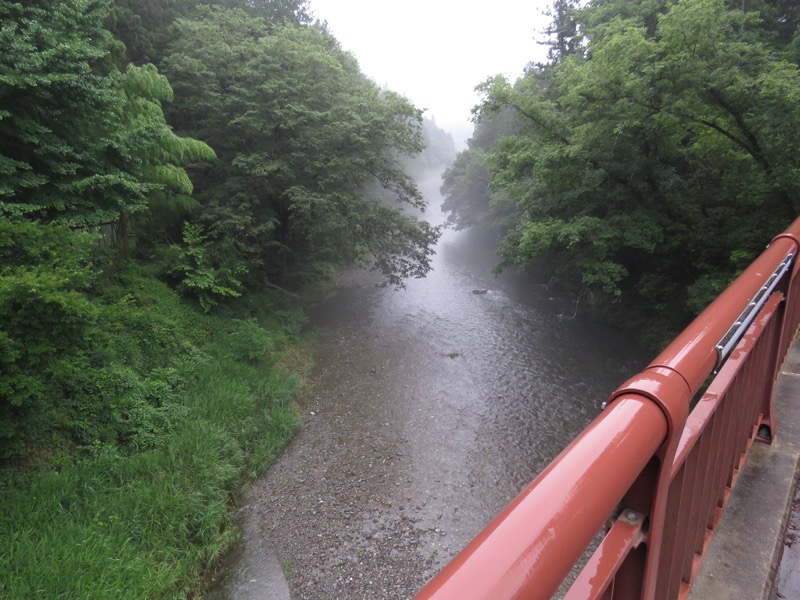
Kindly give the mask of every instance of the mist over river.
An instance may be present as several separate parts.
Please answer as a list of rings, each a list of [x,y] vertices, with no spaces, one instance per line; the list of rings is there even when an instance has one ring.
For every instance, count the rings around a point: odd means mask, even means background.
[[[303,429],[275,464],[256,482],[243,501],[244,542],[224,582],[208,597],[232,599],[390,599],[411,597],[478,532],[597,414],[603,399],[650,358],[621,335],[573,316],[574,306],[528,276],[512,272],[495,277],[495,240],[488,232],[444,230],[430,274],[423,280],[409,280],[405,290],[375,287],[379,275],[355,270],[343,276],[335,292],[311,311],[309,328],[318,335],[309,402],[305,405]],[[431,205],[425,216],[434,224],[443,223],[438,173],[418,183]]]

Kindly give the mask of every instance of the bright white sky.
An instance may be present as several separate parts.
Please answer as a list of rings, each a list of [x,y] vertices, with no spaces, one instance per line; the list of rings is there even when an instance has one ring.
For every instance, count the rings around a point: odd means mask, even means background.
[[[491,75],[504,74],[513,79],[519,76],[528,62],[545,60],[546,48],[533,40],[544,41],[543,31],[550,20],[543,14],[552,0],[310,0],[310,7],[315,18],[327,22],[331,31],[345,49],[355,55],[363,72],[376,82],[406,96],[430,118],[434,118],[439,126],[452,134],[459,150],[465,148],[465,141],[471,134],[470,110],[480,100],[473,88]]]

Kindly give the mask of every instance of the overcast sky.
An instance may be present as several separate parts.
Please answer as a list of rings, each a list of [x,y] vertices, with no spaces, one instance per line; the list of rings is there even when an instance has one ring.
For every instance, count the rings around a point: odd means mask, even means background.
[[[405,95],[417,106],[426,110],[426,116],[435,118],[438,125],[452,134],[460,150],[471,133],[470,110],[479,100],[472,88],[488,77],[502,72],[514,80],[529,62],[545,60],[546,48],[533,41],[543,39],[541,32],[549,21],[543,14],[551,0],[495,0],[476,2],[455,0],[310,0],[310,7],[315,17],[327,23],[344,49],[354,54],[363,72],[377,83]]]

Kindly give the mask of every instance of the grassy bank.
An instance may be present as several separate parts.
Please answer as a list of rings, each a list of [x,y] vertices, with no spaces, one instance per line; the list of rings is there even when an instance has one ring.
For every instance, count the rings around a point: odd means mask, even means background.
[[[308,365],[296,336],[303,317],[297,308],[287,307],[280,293],[241,299],[232,307],[211,316],[182,301],[171,289],[134,267],[115,274],[94,286],[91,322],[82,336],[86,343],[68,353],[49,372],[58,374],[57,395],[41,405],[35,427],[26,433],[26,450],[5,458],[0,476],[0,597],[9,599],[38,598],[185,598],[195,591],[202,571],[214,563],[236,534],[228,526],[231,500],[245,481],[262,471],[291,437],[299,423],[293,399]]]

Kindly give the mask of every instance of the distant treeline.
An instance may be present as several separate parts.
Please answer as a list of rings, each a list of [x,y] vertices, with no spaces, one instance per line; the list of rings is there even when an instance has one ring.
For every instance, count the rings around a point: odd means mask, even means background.
[[[476,129],[468,147],[446,173],[443,189],[451,223],[459,227],[487,221],[502,230],[501,267],[539,265],[551,281],[571,291],[581,306],[591,307],[654,346],[664,342],[710,301],[797,215],[800,204],[800,5],[793,0],[594,0],[556,0],[551,12],[549,61],[528,66],[524,76],[513,82],[494,76],[480,85],[484,101],[475,109]]]

